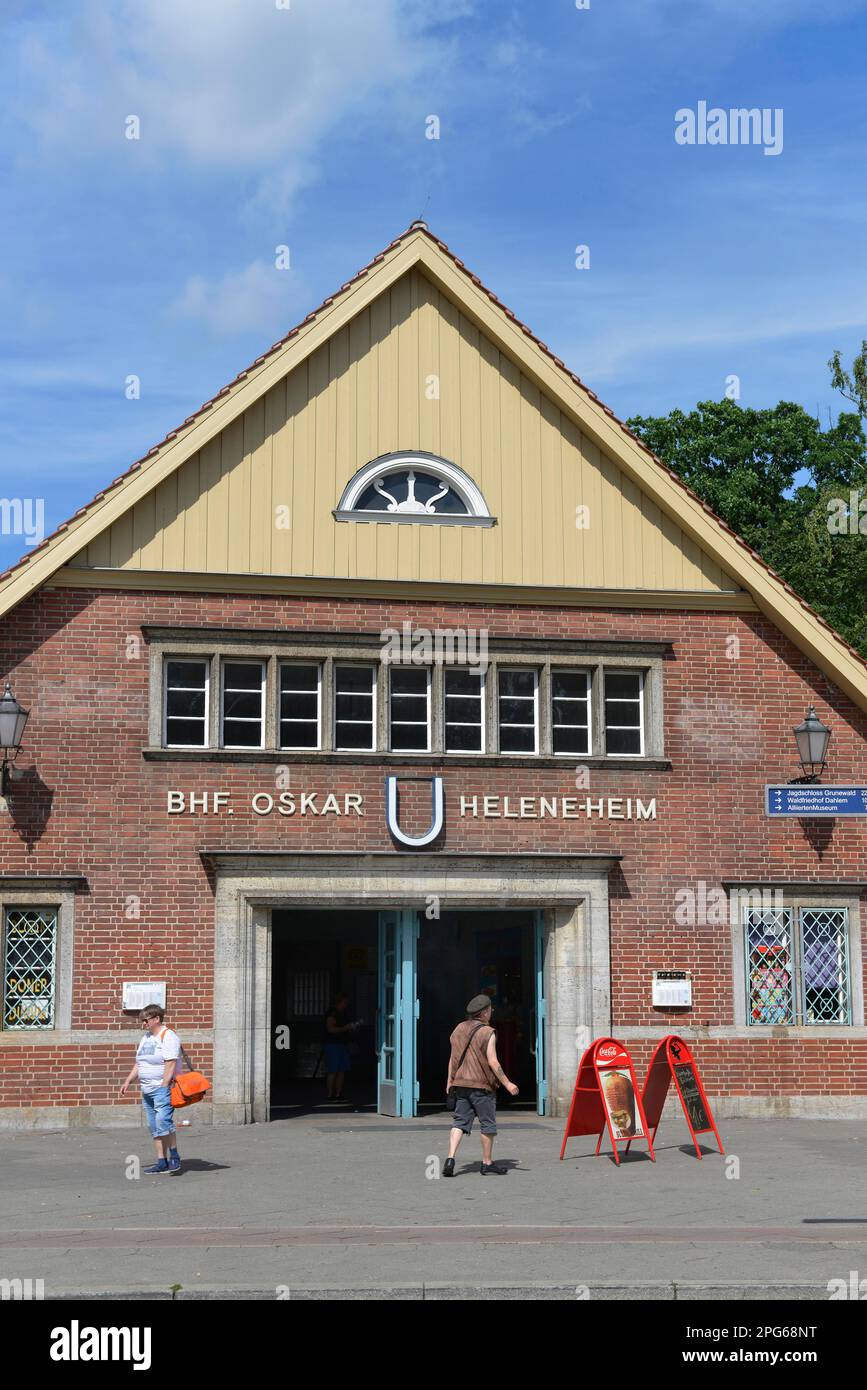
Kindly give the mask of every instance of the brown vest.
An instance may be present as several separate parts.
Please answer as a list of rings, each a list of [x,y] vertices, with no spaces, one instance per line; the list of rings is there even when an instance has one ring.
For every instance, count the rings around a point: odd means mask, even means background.
[[[489,1025],[479,1026],[479,1020],[466,1020],[455,1028],[450,1038],[451,1048],[452,1086],[495,1091],[499,1084],[487,1061],[486,1052],[489,1041],[495,1030]],[[465,1047],[467,1051],[459,1070],[455,1071]],[[472,1032],[473,1036],[467,1048],[467,1042]]]

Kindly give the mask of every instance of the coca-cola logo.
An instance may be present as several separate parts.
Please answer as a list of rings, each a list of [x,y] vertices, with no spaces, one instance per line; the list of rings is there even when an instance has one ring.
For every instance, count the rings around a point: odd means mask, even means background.
[[[620,1055],[620,1049],[614,1046],[600,1048],[599,1056],[603,1058],[613,1058]]]

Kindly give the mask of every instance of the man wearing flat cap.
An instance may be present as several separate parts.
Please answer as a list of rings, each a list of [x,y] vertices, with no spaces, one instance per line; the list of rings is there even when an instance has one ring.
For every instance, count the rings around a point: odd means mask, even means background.
[[[443,1168],[443,1176],[454,1176],[454,1159],[463,1136],[470,1133],[475,1117],[480,1120],[482,1155],[481,1175],[504,1175],[507,1169],[492,1162],[493,1140],[497,1133],[496,1114],[496,1089],[501,1083],[513,1096],[518,1094],[518,1087],[507,1078],[497,1058],[495,1030],[490,1026],[492,1003],[488,996],[480,993],[467,1003],[465,1020],[456,1027],[450,1037],[451,1048],[447,1082],[447,1097],[451,1091],[455,1097],[454,1117],[449,1140],[449,1153]]]

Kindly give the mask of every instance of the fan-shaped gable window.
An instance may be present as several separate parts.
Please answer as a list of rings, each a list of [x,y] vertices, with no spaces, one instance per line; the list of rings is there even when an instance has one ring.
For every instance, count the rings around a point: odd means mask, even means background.
[[[393,454],[374,460],[357,472],[347,485],[334,514],[338,521],[376,521],[491,526],[495,522],[480,491],[470,477],[454,464],[432,455],[420,454]]]

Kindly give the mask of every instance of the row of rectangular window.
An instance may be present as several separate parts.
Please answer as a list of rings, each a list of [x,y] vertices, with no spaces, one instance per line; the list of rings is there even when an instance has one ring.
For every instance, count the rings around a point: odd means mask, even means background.
[[[263,661],[221,661],[221,745],[227,749],[264,748],[267,667]],[[210,662],[203,660],[167,659],[165,681],[164,742],[167,747],[209,747],[208,711]],[[333,689],[334,748],[339,751],[374,751],[377,746],[377,667],[372,664],[334,662]],[[322,747],[322,664],[293,662],[279,664],[278,747],[288,750],[316,750]],[[431,668],[394,666],[389,669],[388,747],[391,752],[423,752],[432,749]],[[501,754],[538,754],[540,741],[539,671],[535,668],[507,667],[497,671],[496,726]],[[552,669],[550,700],[552,751],[557,756],[588,756],[592,751],[591,682],[589,671]],[[444,669],[444,749],[446,753],[485,753],[486,678],[464,667]],[[644,752],[644,683],[642,671],[607,671],[603,672],[605,749],[608,755],[642,756]]]

